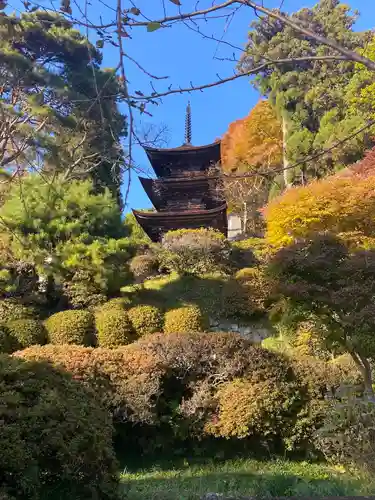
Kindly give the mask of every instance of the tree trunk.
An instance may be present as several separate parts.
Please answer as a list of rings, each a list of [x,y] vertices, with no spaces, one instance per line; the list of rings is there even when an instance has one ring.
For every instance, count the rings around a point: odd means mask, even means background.
[[[243,225],[243,234],[246,234],[248,219],[247,207],[247,203],[245,201],[243,204],[244,208]]]
[[[290,163],[287,156],[287,144],[288,130],[287,121],[283,115],[282,119],[282,123],[283,143],[283,175],[285,187],[287,189],[289,189],[292,185],[289,180],[290,170]]]
[[[375,401],[374,391],[372,384],[372,372],[370,364],[365,356],[355,352],[349,348],[349,352],[354,361],[361,373],[364,381],[365,394],[370,400]]]
[[[365,390],[365,394],[371,401],[375,401],[375,397],[373,388],[372,379],[372,372],[370,364],[366,357],[361,355],[362,354],[358,354],[358,355],[362,362],[362,364],[364,368],[363,373]]]

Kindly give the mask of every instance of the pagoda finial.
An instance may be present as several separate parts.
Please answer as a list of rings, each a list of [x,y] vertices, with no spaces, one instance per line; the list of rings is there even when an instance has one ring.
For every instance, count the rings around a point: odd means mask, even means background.
[[[191,107],[190,102],[189,100],[186,108],[185,127],[185,144],[187,145],[191,145],[192,134],[191,121]]]

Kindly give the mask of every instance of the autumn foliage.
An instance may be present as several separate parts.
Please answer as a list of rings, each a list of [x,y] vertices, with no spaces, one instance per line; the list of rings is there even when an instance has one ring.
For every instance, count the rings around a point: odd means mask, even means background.
[[[267,225],[267,236],[270,243],[280,247],[293,243],[296,239],[308,237],[315,233],[328,232],[346,235],[351,238],[354,234],[360,240],[371,238],[375,231],[375,153],[373,149],[362,161],[336,175],[299,187],[292,188],[279,197],[268,204],[264,211]]]
[[[273,109],[267,101],[260,101],[251,111],[247,117],[231,123],[227,132],[222,139],[221,144],[221,153],[223,169],[227,172],[232,172],[237,170],[239,164],[246,164],[252,166],[259,166],[266,167],[272,165],[279,165],[282,160],[282,132],[281,125]]]

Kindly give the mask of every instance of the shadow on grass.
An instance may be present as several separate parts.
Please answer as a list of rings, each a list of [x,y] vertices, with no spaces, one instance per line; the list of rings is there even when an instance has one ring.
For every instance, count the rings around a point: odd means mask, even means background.
[[[190,303],[199,306],[202,311],[209,315],[215,317],[228,314],[232,316],[246,319],[255,314],[246,307],[248,303],[247,297],[248,293],[243,286],[243,285],[234,279],[216,276],[212,276],[202,277],[194,275],[185,275],[183,276],[172,276],[170,280],[166,279],[154,280],[146,284],[145,288],[140,289],[134,296],[135,301],[139,303],[153,305],[160,307],[166,310],[180,307]]]
[[[299,474],[285,473],[274,473],[261,470],[254,472],[244,470],[237,472],[206,472],[201,469],[189,469],[185,470],[171,470],[168,474],[157,471],[139,475],[123,475],[123,492],[127,500],[189,500],[198,499],[210,492],[222,494],[232,497],[252,497],[309,496],[321,497],[335,496],[360,495],[362,491],[361,485],[357,480],[349,481],[333,477],[324,479],[310,478],[307,472],[305,477]]]

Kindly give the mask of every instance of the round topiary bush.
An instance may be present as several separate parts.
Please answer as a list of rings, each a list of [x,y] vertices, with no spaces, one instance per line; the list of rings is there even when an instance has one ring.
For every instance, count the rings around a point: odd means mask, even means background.
[[[198,306],[192,305],[182,307],[170,310],[165,315],[164,332],[168,334],[173,333],[184,333],[205,331],[208,327],[208,323],[207,319]]]
[[[95,394],[63,372],[44,362],[31,362],[4,355],[0,355],[0,419],[1,423],[0,442],[0,465],[1,487],[11,496],[33,500],[50,497],[53,490],[57,498],[66,498],[88,500],[95,498],[110,500],[117,499],[117,469],[112,446],[112,426],[108,414],[98,403]]]
[[[12,299],[5,299],[0,301],[0,322],[7,323],[14,320],[29,318],[33,318],[35,316],[35,312],[32,307],[28,307],[24,305],[19,303]]]
[[[97,334],[97,342],[100,347],[109,347],[111,348],[128,344],[133,341],[135,336],[127,312],[117,307],[112,309],[104,310],[96,314],[95,319]]]
[[[45,326],[47,330],[49,342],[53,344],[66,344],[93,345],[95,337],[94,317],[91,312],[83,310],[69,310],[57,313],[53,315],[45,321]]]
[[[95,308],[95,313],[100,313],[100,312],[116,310],[121,310],[125,311],[131,304],[131,302],[130,298],[126,297],[118,297],[110,300],[102,304]]]
[[[136,278],[137,278],[141,281],[153,275],[158,271],[159,264],[157,256],[150,252],[142,255],[138,255],[133,258],[130,263],[130,270]]]
[[[138,336],[159,332],[163,331],[163,326],[164,320],[162,312],[157,307],[149,305],[140,305],[129,309],[128,314],[132,325],[134,330]]]
[[[47,342],[47,332],[42,322],[37,320],[29,319],[19,319],[11,322],[7,324],[7,327],[11,336],[16,339],[21,349],[34,345],[38,344],[42,345]]]

